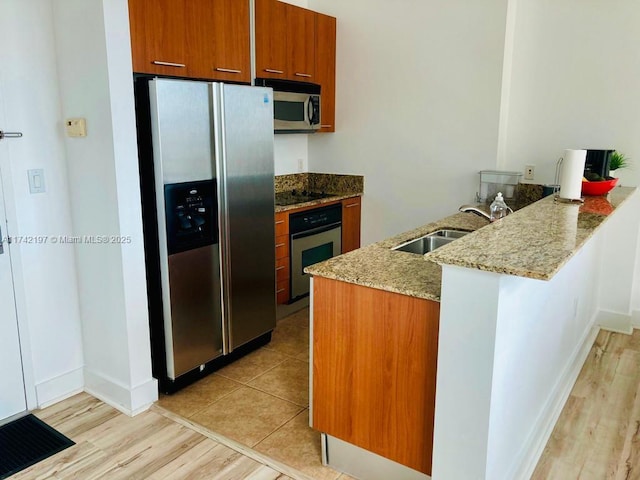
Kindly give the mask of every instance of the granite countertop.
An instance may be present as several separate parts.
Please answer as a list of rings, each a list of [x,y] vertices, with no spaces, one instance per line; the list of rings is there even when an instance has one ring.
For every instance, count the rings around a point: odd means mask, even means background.
[[[391,251],[392,247],[440,229],[447,228],[472,231],[489,224],[487,220],[470,213],[459,213],[382,241],[330,259],[326,261],[307,267],[305,271],[314,275],[426,299],[440,301],[441,268],[438,264],[425,260],[423,256],[400,251]]]
[[[305,207],[320,205],[328,203],[334,202],[353,197],[362,196],[362,193],[346,193],[342,194],[338,194],[323,198],[289,205],[275,205],[275,213],[293,210]]]
[[[364,177],[360,175],[330,174],[309,172],[305,173],[279,175],[275,177],[274,184],[276,194],[281,192],[300,191],[298,192],[307,191],[317,193],[324,193],[331,196],[288,205],[275,205],[275,212],[277,213],[318,205],[334,202],[363,195],[364,189]]]
[[[618,187],[605,197],[586,197],[583,205],[556,203],[551,195],[519,210],[496,223],[491,224],[485,219],[470,213],[459,213],[382,241],[311,266],[304,270],[310,274],[430,300],[440,301],[441,277],[441,264],[446,264],[537,279],[548,280],[573,256],[615,209],[634,193],[636,188]],[[442,228],[465,230],[474,232],[423,256],[390,249],[395,246]]]
[[[454,265],[486,271],[543,280],[550,280],[596,231],[609,215],[634,193],[636,189],[629,187],[614,188],[607,196],[586,196],[583,205],[555,202],[551,195],[524,208],[505,218],[426,255],[426,259],[442,264]]]

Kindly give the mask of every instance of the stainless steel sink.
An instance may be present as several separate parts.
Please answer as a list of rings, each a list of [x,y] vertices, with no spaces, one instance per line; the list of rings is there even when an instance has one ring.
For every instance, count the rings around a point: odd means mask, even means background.
[[[431,233],[426,236],[442,237],[449,239],[455,239],[460,238],[466,235],[471,232],[466,231],[449,229],[441,229],[443,230],[438,230]]]
[[[442,229],[404,243],[392,248],[392,250],[396,250],[423,255],[451,242],[469,233],[465,231],[445,229]]]

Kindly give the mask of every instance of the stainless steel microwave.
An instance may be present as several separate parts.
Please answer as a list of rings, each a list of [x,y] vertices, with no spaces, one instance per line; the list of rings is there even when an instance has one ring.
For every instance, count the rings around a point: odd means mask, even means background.
[[[256,78],[255,85],[273,88],[274,116],[274,133],[313,133],[319,129],[321,125],[320,94],[321,90],[320,85],[304,82],[272,79]]]

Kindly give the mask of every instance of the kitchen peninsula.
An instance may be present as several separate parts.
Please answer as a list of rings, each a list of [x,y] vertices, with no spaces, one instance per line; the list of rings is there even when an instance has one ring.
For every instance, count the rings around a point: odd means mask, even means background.
[[[331,466],[361,478],[477,478],[498,479],[529,478],[599,328],[631,332],[631,296],[635,265],[639,194],[633,188],[616,188],[606,197],[586,197],[583,205],[557,203],[549,196],[493,224],[471,214],[461,213],[308,268],[313,277],[312,316],[311,426],[324,433],[325,460]],[[442,228],[474,231],[424,256],[391,250],[393,246]]]

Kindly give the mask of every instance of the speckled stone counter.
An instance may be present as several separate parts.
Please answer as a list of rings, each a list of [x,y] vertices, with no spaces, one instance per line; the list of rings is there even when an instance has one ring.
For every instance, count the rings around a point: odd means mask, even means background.
[[[316,199],[311,201],[306,202],[302,202],[290,205],[275,205],[275,213],[278,213],[286,211],[294,210],[306,207],[320,205],[358,196],[362,196],[362,193],[348,193],[350,194],[334,195],[328,197],[320,199]]]
[[[275,210],[276,213],[287,211],[339,201],[345,199],[363,195],[364,189],[364,177],[359,175],[327,174],[310,172],[276,176],[274,184],[276,194],[293,190],[330,194],[331,196],[306,202],[302,202],[290,205],[276,205]]]
[[[459,213],[385,240],[311,266],[304,270],[311,274],[365,286],[432,300],[439,301],[441,284],[441,267],[433,262],[427,261],[420,255],[390,249],[395,246],[439,229],[448,228],[470,231],[488,225],[488,221],[475,215],[466,213]]]
[[[493,224],[471,213],[459,213],[385,240],[311,266],[304,270],[310,274],[421,298],[439,301],[441,284],[441,263],[538,279],[548,280],[566,263],[595,232],[611,213],[635,192],[635,188],[615,188],[607,197],[586,197],[584,205],[555,203],[551,195],[522,209]],[[423,256],[390,249],[395,246],[442,228],[465,230],[474,232]]]
[[[599,227],[636,189],[627,187],[613,189],[607,196],[585,197],[584,205],[555,202],[552,195],[524,208],[505,218],[426,255],[426,259],[442,264],[454,265],[486,271],[544,280],[550,280],[594,233]]]
[[[338,195],[362,193],[364,190],[364,177],[360,175],[328,174],[309,172],[307,173],[302,173],[281,175],[275,176],[274,185],[276,193],[291,190],[306,190],[316,192],[334,193]]]

